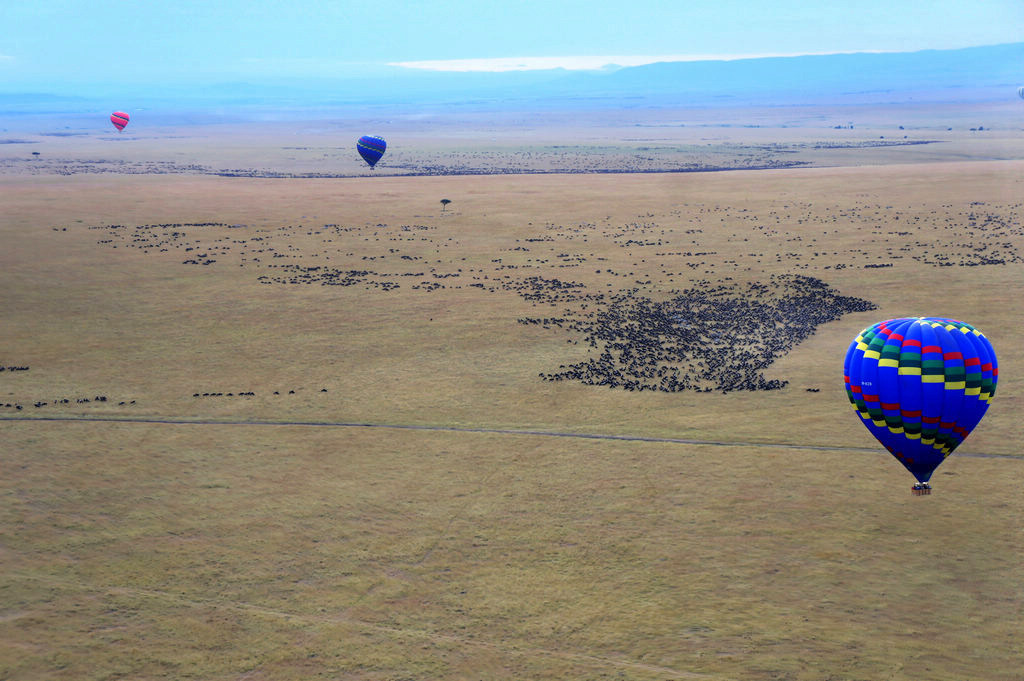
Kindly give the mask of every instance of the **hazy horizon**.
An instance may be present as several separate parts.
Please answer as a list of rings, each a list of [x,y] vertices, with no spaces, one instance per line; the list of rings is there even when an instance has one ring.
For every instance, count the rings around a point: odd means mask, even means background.
[[[84,88],[113,90],[139,85],[196,86],[230,82],[288,83],[293,81],[400,75],[405,71],[595,70],[660,62],[826,54],[944,50],[1018,42],[1024,34],[1024,4],[1014,0],[993,0],[968,4],[950,0],[927,3],[867,0],[851,11],[849,4],[832,0],[811,5],[794,0],[765,4],[743,0],[702,0],[667,6],[655,0],[593,4],[579,0],[529,1],[508,5],[471,5],[459,0],[434,0],[411,7],[397,0],[374,2],[306,2],[300,11],[266,0],[230,0],[214,4],[192,0],[163,5],[100,0],[88,3],[42,0],[32,3],[12,3],[0,10],[0,21],[12,30],[0,39],[0,91],[74,94]]]

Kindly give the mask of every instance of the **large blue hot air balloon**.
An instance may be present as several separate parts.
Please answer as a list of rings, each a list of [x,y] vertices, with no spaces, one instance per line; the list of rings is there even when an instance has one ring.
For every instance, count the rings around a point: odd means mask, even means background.
[[[997,359],[989,340],[970,324],[946,318],[918,317],[887,320],[868,327],[857,336],[846,353],[844,369],[847,394],[854,409],[871,432],[917,479],[912,491],[918,495],[930,493],[929,479],[941,462],[960,445],[984,415],[995,392],[998,375]]]
[[[357,142],[357,150],[361,156],[372,169],[378,161],[379,161],[385,152],[387,146],[384,139],[376,136],[361,136]]]

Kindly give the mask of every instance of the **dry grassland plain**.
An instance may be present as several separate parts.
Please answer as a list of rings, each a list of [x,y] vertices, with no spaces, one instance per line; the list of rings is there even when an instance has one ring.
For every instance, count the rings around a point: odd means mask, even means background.
[[[152,128],[137,116],[125,134],[11,125],[0,148],[0,290],[4,291],[0,351],[0,679],[776,679],[1015,680],[1024,668],[1023,460],[1019,437],[1024,350],[1019,343],[1024,253],[1024,118],[1010,110],[921,109],[734,113],[664,112],[627,125],[629,117],[419,120],[382,123],[391,148],[375,172],[359,166],[349,143],[366,127],[333,121]],[[1001,363],[998,392],[981,426],[937,472],[930,497],[911,497],[912,477],[875,442],[847,405],[841,373],[845,348],[862,328],[883,318],[944,315],[974,323],[991,339]]]

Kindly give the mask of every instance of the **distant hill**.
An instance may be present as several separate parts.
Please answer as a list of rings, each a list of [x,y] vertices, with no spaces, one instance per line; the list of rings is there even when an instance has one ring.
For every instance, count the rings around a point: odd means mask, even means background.
[[[905,53],[867,53],[662,63],[593,72],[571,72],[563,70],[473,73],[428,71],[396,67],[379,67],[365,77],[340,79],[293,79],[259,82],[145,84],[134,87],[109,85],[40,94],[0,93],[0,116],[46,110],[50,112],[104,110],[112,106],[161,109],[228,107],[255,109],[278,108],[315,109],[359,108],[368,111],[402,113],[426,107],[470,107],[521,110],[549,108],[685,105],[787,105],[831,102],[845,104],[915,101],[995,101],[1012,95],[1024,81],[1024,42],[953,50],[929,50]]]
[[[920,93],[941,91],[971,93],[987,90],[1014,89],[1024,82],[1024,43],[949,50],[932,50],[904,53],[859,53],[725,61],[669,62],[626,68],[607,75],[581,74],[565,81],[566,91],[586,92],[590,94],[647,96],[696,95],[704,98],[727,97],[741,101],[777,99],[782,102],[813,101],[840,96],[864,100],[911,98]]]

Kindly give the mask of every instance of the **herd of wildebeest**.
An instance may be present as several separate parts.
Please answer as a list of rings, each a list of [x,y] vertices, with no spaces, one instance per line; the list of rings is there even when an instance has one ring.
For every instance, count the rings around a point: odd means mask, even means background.
[[[570,359],[558,366],[539,367],[538,380],[567,381],[627,390],[722,392],[782,389],[788,381],[766,378],[767,367],[826,323],[851,312],[876,309],[871,300],[842,294],[823,281],[830,269],[891,267],[907,260],[938,267],[996,266],[1024,261],[1019,250],[1022,204],[942,206],[826,206],[792,203],[759,214],[746,208],[705,204],[685,205],[664,216],[646,215],[631,223],[544,224],[536,226],[534,236],[508,239],[488,258],[467,259],[458,240],[434,224],[292,225],[265,227],[220,223],[180,223],[92,226],[102,247],[135,249],[186,266],[223,266],[252,271],[256,281],[263,285],[353,287],[379,295],[424,294],[451,289],[474,289],[482,295],[514,294],[541,310],[515,322],[563,335],[573,348]],[[866,240],[880,243],[836,250],[829,236],[848,220],[864,226]],[[706,247],[705,232],[728,229],[729,253]],[[251,390],[197,390],[192,397],[244,397],[256,394]],[[602,239],[622,250],[620,259],[595,255],[592,244]],[[83,402],[77,399],[37,401],[35,407]],[[781,273],[751,276],[772,269]]]
[[[113,174],[128,175],[209,175],[226,177],[307,179],[352,177],[366,175],[438,176],[546,174],[673,173],[774,169],[819,165],[816,150],[856,150],[865,148],[934,145],[935,139],[883,139],[874,140],[818,142],[752,143],[705,141],[684,144],[639,139],[621,144],[539,144],[530,148],[496,143],[493,148],[461,149],[450,147],[433,151],[402,148],[389,150],[386,162],[372,169],[354,161],[350,147],[320,146],[284,146],[267,166],[238,168],[218,167],[207,163],[109,157],[64,156],[59,152],[35,152],[0,159],[0,174],[47,175]],[[39,142],[31,138],[0,138],[0,144],[29,147]],[[122,135],[100,138],[105,142],[131,142],[135,137]],[[42,133],[51,136],[85,136],[81,133]]]
[[[609,296],[578,291],[577,300],[595,304],[595,314],[569,313],[565,318],[522,318],[521,322],[571,330],[598,354],[582,362],[560,366],[557,371],[539,374],[545,380],[575,380],[587,384],[635,390],[723,392],[773,390],[785,387],[788,381],[765,378],[764,373],[777,358],[814,333],[817,326],[852,312],[876,309],[870,301],[839,295],[820,280],[802,275],[771,275],[766,283],[745,283],[697,281],[693,287],[666,301],[657,301],[632,289]],[[553,291],[563,298],[567,292],[558,280],[548,281],[533,279],[530,286],[543,300]]]

